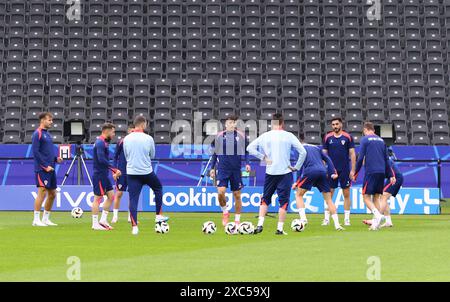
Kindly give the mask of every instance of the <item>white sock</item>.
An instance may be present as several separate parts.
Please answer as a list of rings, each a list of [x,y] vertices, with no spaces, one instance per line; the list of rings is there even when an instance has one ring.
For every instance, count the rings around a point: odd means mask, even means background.
[[[227,214],[228,213],[227,206],[222,206],[224,207],[221,207],[222,212],[225,214]]]
[[[98,220],[98,215],[92,215],[92,217],[93,225],[97,225],[99,223]]]
[[[376,219],[380,220],[382,216],[379,211],[375,208],[374,209],[373,207],[372,212]]]
[[[34,211],[34,221],[39,221],[40,219],[40,211]]]
[[[284,222],[278,222],[277,226],[277,230],[282,231],[283,231]]]
[[[240,214],[235,214],[235,222],[240,222]]]
[[[113,213],[114,217],[117,217],[119,212],[119,209],[113,209]]]
[[[346,220],[350,220],[350,210],[345,210],[344,213],[345,217],[343,218]]]
[[[334,214],[333,213],[332,218],[334,222],[335,228],[339,227],[340,225],[339,221],[338,214]]]
[[[392,224],[391,216],[389,215],[390,216],[385,216],[386,222],[388,224]]]
[[[307,220],[305,212],[305,208],[299,208],[299,215],[301,220],[305,221]]]
[[[263,226],[265,217],[261,217],[261,215],[258,219],[257,227],[258,226]]]
[[[42,221],[48,221],[50,216],[50,211],[46,211],[44,210]]]
[[[330,219],[330,211],[329,210],[325,210],[324,213],[324,220],[325,220],[329,221]]]
[[[100,221],[103,222],[107,222],[107,217],[109,213],[108,211],[103,210],[102,212]]]

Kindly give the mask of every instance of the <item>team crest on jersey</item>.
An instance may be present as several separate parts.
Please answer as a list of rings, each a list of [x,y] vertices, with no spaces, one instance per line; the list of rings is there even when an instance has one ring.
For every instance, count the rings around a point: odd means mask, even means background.
[[[48,180],[44,180],[44,183],[47,187],[48,181]]]
[[[237,143],[239,141],[239,137],[237,135],[236,139]]]
[[[344,145],[345,145],[345,140],[341,140],[341,144]]]
[[[333,143],[333,139],[330,139],[330,144],[332,144]]]
[[[122,188],[122,184],[118,184],[118,188],[121,189]]]

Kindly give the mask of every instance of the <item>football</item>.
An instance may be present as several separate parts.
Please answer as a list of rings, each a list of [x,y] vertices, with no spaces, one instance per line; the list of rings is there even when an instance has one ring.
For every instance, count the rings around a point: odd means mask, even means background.
[[[214,222],[212,221],[208,221],[204,223],[203,222],[202,231],[205,234],[214,234],[216,232],[217,228]]]
[[[81,218],[83,214],[83,210],[79,207],[74,207],[76,208],[73,208],[71,212],[71,216],[74,218]]]
[[[299,219],[294,219],[291,224],[291,228],[293,231],[300,232],[304,231],[305,227],[304,223]]]
[[[253,234],[254,230],[254,225],[250,222],[242,222],[239,226],[238,230],[240,234],[244,235]]]
[[[230,222],[225,226],[225,230],[226,234],[233,235],[231,234],[235,234],[237,233],[236,224],[234,222]]]
[[[156,233],[162,233],[160,234],[168,233],[169,231],[169,226],[167,222],[157,222],[155,225],[155,229]]]

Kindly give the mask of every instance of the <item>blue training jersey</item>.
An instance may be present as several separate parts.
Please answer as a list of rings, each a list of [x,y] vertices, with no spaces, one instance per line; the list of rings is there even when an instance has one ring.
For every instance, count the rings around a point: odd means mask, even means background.
[[[389,157],[390,168],[391,166],[395,174],[395,177],[402,177],[403,175],[401,171],[400,172],[398,165],[394,162],[395,158],[391,157]],[[387,175],[389,174],[387,173],[386,173]]]
[[[42,128],[37,128],[39,129],[35,130],[32,136],[32,148],[34,160],[34,164],[35,172],[44,171],[48,166],[55,167],[56,158],[55,153],[54,146],[51,135],[49,134],[47,130]]]
[[[218,170],[224,171],[237,170],[241,170],[242,160],[244,159],[245,163],[248,164],[248,154],[246,150],[247,145],[247,141],[243,133],[236,130],[231,132],[224,131],[219,133],[211,145],[213,151],[211,167],[214,168],[218,162]]]
[[[93,152],[93,166],[94,174],[107,175],[109,171],[115,171],[115,170],[109,160],[109,143],[104,140],[106,139],[102,136],[99,136],[96,140],[94,145]]]
[[[337,171],[341,172],[345,171],[349,171],[350,160],[349,151],[350,149],[355,148],[354,141],[351,135],[344,131],[339,137],[336,137],[333,132],[328,133],[324,138],[324,142],[323,149],[327,151],[328,155],[331,159]]]
[[[357,161],[355,174],[358,174],[362,166],[364,160],[365,172],[367,174],[382,173],[389,177],[395,176],[395,173],[391,166],[388,156],[387,146],[382,138],[376,135],[369,135],[362,138],[360,144],[360,150]]]
[[[125,175],[126,173],[126,168],[127,164],[124,152],[123,143],[123,139],[122,139],[117,143],[116,148],[116,149],[114,157],[114,167],[115,167],[121,171],[122,175]]]
[[[322,150],[317,146],[306,144],[302,144],[306,151],[306,158],[303,164],[302,169],[297,172],[297,176],[319,173],[321,172],[330,175],[337,173],[332,161],[328,155]],[[324,160],[326,164],[325,167]]]

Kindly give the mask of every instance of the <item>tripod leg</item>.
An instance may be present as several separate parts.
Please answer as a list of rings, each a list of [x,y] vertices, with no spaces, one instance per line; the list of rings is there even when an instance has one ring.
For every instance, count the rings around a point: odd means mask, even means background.
[[[61,187],[63,187],[67,179],[74,164],[76,159],[77,159],[77,156],[75,156],[72,160],[72,161],[68,169],[60,186]]]
[[[203,173],[202,173],[197,185],[197,187],[200,186],[201,182],[203,179],[207,170],[212,159],[212,157],[210,157],[204,170],[203,169]]]
[[[87,176],[90,184],[92,187],[92,181],[89,174],[87,167],[84,160],[82,156],[80,156],[82,162]]]

